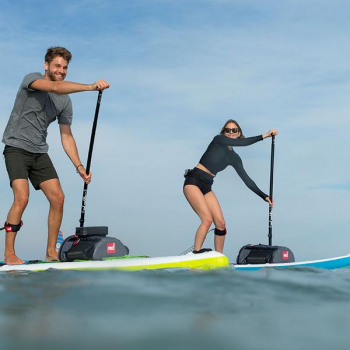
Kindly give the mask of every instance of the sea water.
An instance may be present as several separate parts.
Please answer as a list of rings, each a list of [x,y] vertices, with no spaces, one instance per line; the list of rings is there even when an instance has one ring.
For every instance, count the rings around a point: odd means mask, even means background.
[[[250,349],[319,349],[349,348],[350,341],[350,268],[330,271],[306,268],[288,269],[265,269],[257,271],[239,271],[231,270],[209,271],[173,270],[131,272],[109,271],[59,271],[0,273],[0,349],[8,349],[150,349],[154,350],[183,349]]]

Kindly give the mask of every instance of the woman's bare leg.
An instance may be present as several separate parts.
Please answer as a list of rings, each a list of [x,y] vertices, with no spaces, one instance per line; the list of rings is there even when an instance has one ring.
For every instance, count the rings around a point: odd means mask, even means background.
[[[202,193],[198,187],[193,185],[186,185],[184,188],[184,193],[186,198],[193,209],[199,217],[201,221],[201,223],[197,230],[195,238],[194,246],[194,250],[199,250],[201,249],[205,239],[208,231],[213,221],[213,217],[210,211],[206,201]]]
[[[220,205],[214,192],[212,191],[208,193],[204,196],[204,197],[207,203],[207,205],[212,215],[215,226],[218,230],[224,230],[225,228],[225,222],[223,214]],[[214,242],[215,250],[221,253],[223,253],[223,249],[225,240],[225,236],[214,235]]]

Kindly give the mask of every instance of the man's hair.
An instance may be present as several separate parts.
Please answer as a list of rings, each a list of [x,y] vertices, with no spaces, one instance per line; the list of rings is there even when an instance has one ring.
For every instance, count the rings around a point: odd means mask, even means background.
[[[45,57],[45,62],[50,63],[55,57],[59,56],[63,58],[69,63],[72,58],[72,54],[66,48],[56,46],[58,47],[52,47],[48,48]]]

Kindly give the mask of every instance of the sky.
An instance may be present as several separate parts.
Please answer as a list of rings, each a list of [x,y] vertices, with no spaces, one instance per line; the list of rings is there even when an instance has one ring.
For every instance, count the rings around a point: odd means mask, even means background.
[[[226,120],[233,118],[239,122],[246,136],[262,135],[273,127],[280,132],[276,138],[274,180],[273,244],[290,247],[298,261],[320,259],[349,254],[350,232],[350,159],[349,150],[350,24],[348,19],[349,1],[278,0],[98,0],[57,1],[53,3],[41,0],[2,0],[0,16],[0,94],[0,129],[2,134],[8,121],[18,88],[24,76],[31,72],[43,72],[44,55],[49,46],[64,46],[73,53],[66,80],[89,84],[103,77],[112,87],[103,93],[91,167],[93,180],[88,189],[85,226],[108,226],[110,236],[116,237],[129,247],[131,254],[146,254],[152,256],[178,255],[192,246],[199,220],[187,202],[182,191],[184,170],[195,166],[214,136],[218,134]],[[215,178],[213,189],[220,202],[227,224],[225,253],[233,263],[242,245],[268,242],[268,205],[246,187],[230,166]],[[83,183],[61,147],[58,123],[52,123],[48,131],[49,154],[58,172],[65,195],[65,211],[61,229],[66,237],[72,235],[79,224]],[[29,204],[23,216],[24,225],[17,235],[16,254],[23,259],[43,259],[46,250],[48,202],[42,193],[31,188]],[[82,161],[86,162],[97,97],[96,91],[71,94],[74,112],[72,128]],[[269,192],[271,138],[251,146],[237,149],[249,175],[265,193]],[[5,220],[13,199],[4,162],[0,163],[0,220]],[[209,232],[204,247],[213,248],[213,233]],[[0,253],[2,257],[4,246],[4,231],[0,231]]]

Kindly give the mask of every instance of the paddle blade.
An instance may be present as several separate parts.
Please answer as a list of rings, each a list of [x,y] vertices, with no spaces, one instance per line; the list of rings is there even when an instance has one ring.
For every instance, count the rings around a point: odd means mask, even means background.
[[[55,251],[58,252],[64,240],[64,237],[62,231],[59,230],[57,239],[56,244]]]

